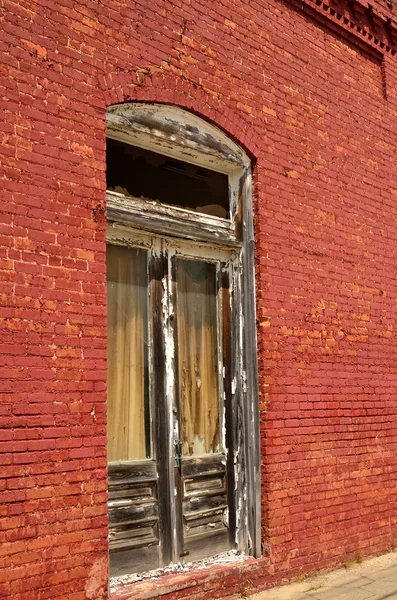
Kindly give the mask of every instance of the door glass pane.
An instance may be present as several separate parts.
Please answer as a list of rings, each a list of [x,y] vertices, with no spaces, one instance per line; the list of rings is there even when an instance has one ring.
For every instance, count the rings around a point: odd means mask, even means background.
[[[149,399],[148,362],[148,330],[147,326],[148,296],[147,253],[142,250],[108,245],[107,250],[108,331],[108,461],[113,461],[146,459],[151,456]]]
[[[183,451],[184,456],[214,453],[219,451],[219,391],[217,321],[216,268],[214,264],[201,261],[177,259],[177,310],[179,389]]]

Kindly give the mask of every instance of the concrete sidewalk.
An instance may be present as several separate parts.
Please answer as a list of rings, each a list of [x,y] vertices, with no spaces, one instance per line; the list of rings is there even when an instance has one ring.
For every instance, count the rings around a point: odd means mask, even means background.
[[[302,582],[272,589],[250,597],[250,600],[384,600],[397,600],[397,551],[383,556],[367,560],[361,564],[354,563],[348,568],[344,568],[330,573],[309,578]]]

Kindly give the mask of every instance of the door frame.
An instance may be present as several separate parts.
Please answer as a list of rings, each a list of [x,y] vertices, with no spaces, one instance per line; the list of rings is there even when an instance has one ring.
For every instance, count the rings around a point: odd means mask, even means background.
[[[255,301],[254,244],[251,163],[247,155],[221,131],[198,117],[177,107],[157,104],[128,103],[109,107],[107,114],[107,133],[108,137],[227,174],[229,181],[230,219],[222,219],[164,205],[153,206],[153,203],[107,191],[107,208],[108,230],[121,227],[144,239],[148,235],[173,236],[174,242],[201,244],[202,248],[223,249],[238,253],[238,265],[230,285],[233,298],[231,320],[233,324],[231,328],[232,365],[233,421],[227,432],[227,443],[234,449],[232,458],[234,485],[233,495],[235,526],[235,547],[242,552],[257,557],[261,555],[260,532],[260,469],[258,387]],[[173,445],[169,406],[164,417],[167,422],[167,445]],[[170,315],[163,314],[163,329],[167,335],[173,335],[173,331],[167,331],[167,320]],[[169,511],[171,521],[168,525],[177,536],[172,507]],[[168,472],[173,474],[172,453],[169,451]],[[171,265],[162,263],[161,269],[169,269]],[[167,396],[168,390],[157,390]],[[162,557],[167,560],[165,548]],[[173,548],[178,547],[174,538]],[[164,260],[160,255],[158,261]]]

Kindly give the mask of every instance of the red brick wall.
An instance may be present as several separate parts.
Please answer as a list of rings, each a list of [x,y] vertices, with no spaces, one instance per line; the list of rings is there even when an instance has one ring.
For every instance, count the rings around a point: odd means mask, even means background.
[[[214,576],[207,586],[193,587],[179,597],[231,596],[232,590],[250,589],[312,570],[389,549],[395,541],[397,483],[396,434],[397,349],[395,339],[397,308],[397,175],[395,163],[397,99],[396,56],[380,47],[375,57],[341,38],[341,30],[331,31],[278,0],[203,2],[197,3],[140,0],[119,2],[6,0],[1,14],[0,129],[2,202],[0,210],[0,518],[0,597],[16,600],[100,600],[107,597],[106,436],[106,326],[104,242],[105,238],[105,109],[108,104],[135,99],[180,104],[219,125],[251,154],[255,162],[255,209],[263,496],[263,540],[270,548],[271,567],[261,562],[228,582]]]

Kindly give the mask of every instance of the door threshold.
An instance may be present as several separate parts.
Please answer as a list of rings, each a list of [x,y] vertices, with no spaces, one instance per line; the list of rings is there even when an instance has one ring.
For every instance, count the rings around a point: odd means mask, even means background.
[[[209,558],[180,564],[172,564],[166,567],[142,573],[111,578],[110,583],[110,600],[147,600],[163,596],[168,597],[168,595],[187,588],[196,587],[200,589],[210,583],[215,588],[230,575],[235,575],[249,567],[264,569],[271,563],[268,557],[257,559],[233,550]]]
[[[124,585],[150,580],[154,580],[166,575],[179,574],[189,572],[192,570],[203,569],[221,564],[232,564],[246,561],[248,557],[244,554],[236,550],[231,550],[204,559],[188,562],[173,564],[160,568],[140,573],[118,576],[110,578],[109,587],[111,594]]]

